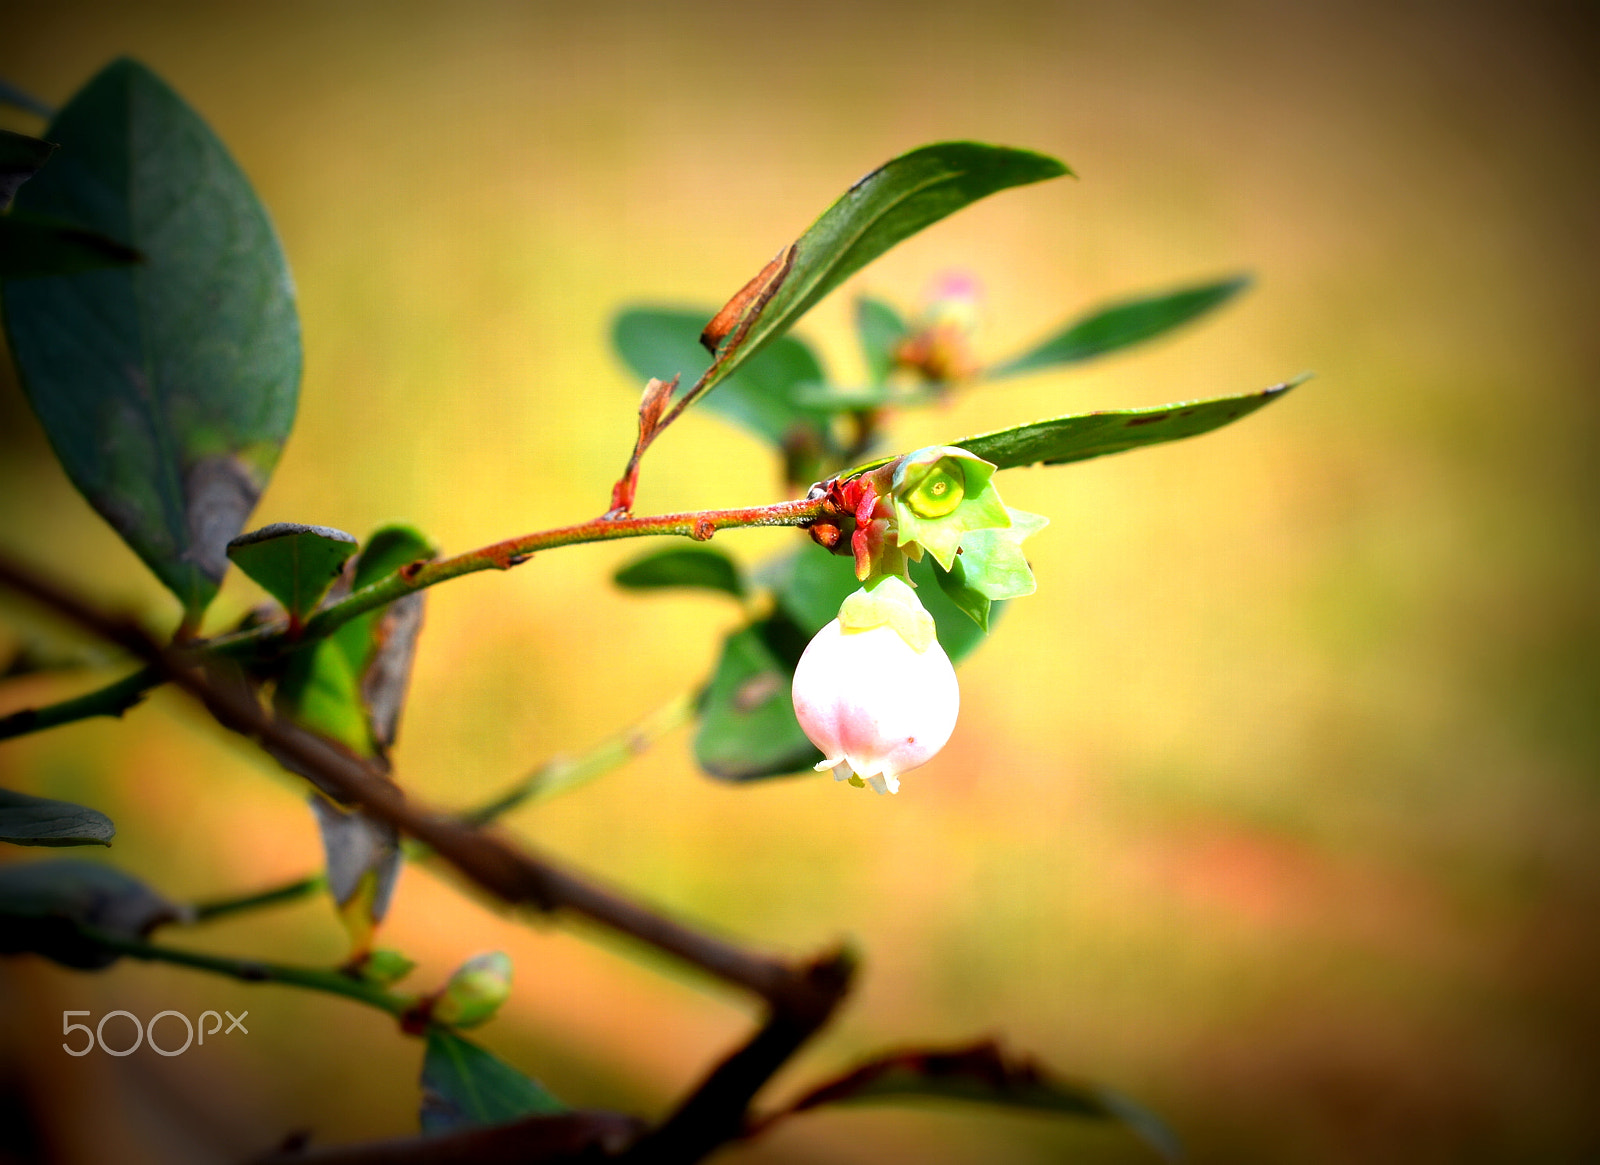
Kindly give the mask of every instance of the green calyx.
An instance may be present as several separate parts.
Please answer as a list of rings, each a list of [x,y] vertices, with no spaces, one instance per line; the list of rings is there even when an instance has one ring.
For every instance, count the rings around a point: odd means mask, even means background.
[[[918,450],[899,460],[893,472],[891,494],[897,520],[897,541],[901,549],[914,557],[913,544],[931,553],[946,571],[951,570],[965,537],[978,530],[1009,528],[1012,518],[991,482],[996,466],[957,447],[937,446]]]
[[[839,609],[839,624],[845,633],[862,632],[885,626],[891,627],[915,651],[924,653],[936,638],[935,620],[924,608],[911,587],[895,575],[882,575],[847,597]]]

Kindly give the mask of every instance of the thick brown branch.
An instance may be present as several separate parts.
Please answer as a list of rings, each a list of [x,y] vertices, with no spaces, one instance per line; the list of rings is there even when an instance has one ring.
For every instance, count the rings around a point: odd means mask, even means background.
[[[201,700],[220,724],[260,742],[276,756],[317,777],[324,788],[431,847],[476,885],[509,905],[531,907],[546,914],[575,914],[651,945],[764,998],[779,1012],[803,1012],[817,1006],[816,989],[805,973],[776,958],[757,954],[685,925],[523,851],[498,836],[412,802],[377,770],[318,736],[269,713],[246,684],[201,670],[192,656],[162,649],[134,623],[109,616],[50,581],[0,558],[0,583],[25,595],[147,661],[167,679]]]

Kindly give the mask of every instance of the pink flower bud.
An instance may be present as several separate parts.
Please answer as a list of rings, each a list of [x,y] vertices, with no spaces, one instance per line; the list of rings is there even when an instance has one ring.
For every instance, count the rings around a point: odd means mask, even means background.
[[[960,692],[953,667],[936,638],[927,634],[922,651],[914,648],[901,631],[887,623],[863,629],[845,629],[837,618],[817,633],[803,654],[795,670],[792,693],[797,719],[809,739],[826,755],[818,770],[833,769],[836,779],[871,785],[879,793],[899,791],[899,774],[926,763],[945,745],[956,723]]]

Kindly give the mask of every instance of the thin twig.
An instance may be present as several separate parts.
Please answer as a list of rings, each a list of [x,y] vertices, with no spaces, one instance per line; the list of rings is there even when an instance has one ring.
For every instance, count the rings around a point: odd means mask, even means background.
[[[58,585],[0,558],[0,583],[32,598],[109,641],[121,645],[160,670],[168,680],[201,700],[218,722],[265,745],[272,754],[295,765],[297,771],[315,773],[324,788],[435,850],[472,882],[509,905],[529,906],[546,914],[572,913],[651,945],[766,999],[777,1013],[803,1013],[817,1007],[816,988],[802,971],[777,958],[756,954],[685,925],[519,849],[499,837],[413,803],[380,772],[326,740],[268,712],[244,683],[222,681],[197,667],[194,655],[163,651],[135,624],[109,617]]]
[[[250,983],[275,983],[313,990],[357,1000],[397,1017],[404,1015],[414,1002],[412,998],[392,993],[377,985],[333,969],[289,965],[257,960],[214,955],[156,944],[126,937],[88,926],[79,926],[81,933],[100,947],[130,958],[179,965],[206,971]]]
[[[131,674],[88,693],[35,708],[24,708],[7,716],[0,716],[0,740],[6,740],[96,716],[120,716],[144,699],[146,693],[161,682],[160,674],[146,666]]]

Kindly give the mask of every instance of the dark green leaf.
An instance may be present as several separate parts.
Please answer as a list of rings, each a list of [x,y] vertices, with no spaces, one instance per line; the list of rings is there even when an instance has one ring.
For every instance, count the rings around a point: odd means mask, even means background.
[[[812,1109],[827,1104],[962,1100],[1122,1123],[1170,1161],[1183,1156],[1178,1140],[1156,1116],[1117,1094],[1096,1085],[1063,1080],[1049,1074],[1027,1059],[1009,1059],[992,1040],[949,1050],[909,1050],[876,1057],[846,1075],[816,1087],[788,1106],[779,1116]]]
[[[65,223],[19,213],[13,213],[0,218],[0,278],[15,280],[68,275],[141,263],[144,259],[139,252],[103,235]]]
[[[742,334],[736,330],[701,390],[706,391],[723,380],[783,333],[832,289],[892,246],[973,202],[1001,190],[1071,173],[1059,160],[1033,152],[972,142],[945,142],[922,147],[895,158],[858,181],[815,222],[797,242],[789,274]]]
[[[208,605],[227,566],[225,546],[241,529],[277,459],[294,417],[300,368],[299,330],[287,268],[269,220],[241,171],[203,121],[157,77],[132,60],[122,59],[105,68],[62,110],[47,132],[63,148],[16,196],[18,212],[63,220],[137,249],[147,261],[134,267],[6,282],[4,289],[6,324],[24,388],[71,480],[182,602],[192,621]]]
[[[98,811],[71,803],[35,797],[0,788],[0,840],[19,845],[61,847],[93,844],[108,845],[116,830],[110,819]]]
[[[984,372],[987,377],[996,378],[1014,375],[1046,367],[1085,361],[1153,338],[1216,308],[1250,285],[1250,276],[1242,275],[1223,280],[1105,306],[1074,322],[1025,353]]]
[[[523,1116],[560,1114],[569,1110],[540,1085],[479,1046],[455,1034],[435,1028],[429,1032],[421,1079],[422,1090],[421,1127],[425,1133],[442,1133],[461,1129],[506,1123]]]
[[[57,146],[53,143],[0,128],[0,210],[6,209],[20,186],[43,166]],[[0,255],[6,255],[9,246],[0,248]]]
[[[868,375],[869,384],[876,386],[884,384],[894,367],[897,348],[907,334],[905,322],[896,310],[886,302],[870,297],[863,296],[857,300],[855,316],[856,329]]]
[[[746,588],[737,565],[720,551],[704,547],[676,547],[650,553],[636,559],[616,572],[613,580],[620,586],[630,589],[650,589],[680,587],[701,588],[722,591],[740,599],[746,594]]]
[[[702,699],[700,723],[694,739],[694,754],[701,768],[711,776],[728,781],[744,781],[805,771],[824,758],[802,731],[794,714],[791,693],[794,667],[806,640],[780,619],[769,619],[728,636],[712,679]],[[773,645],[774,631],[783,639],[776,651]]]
[[[977,436],[953,443],[1003,469],[1036,464],[1054,465],[1063,464],[1203,434],[1245,416],[1282,396],[1306,378],[1302,377],[1259,392],[1138,409],[1103,411],[1051,419]]]
[[[823,383],[825,376],[819,361],[808,345],[797,337],[785,337],[726,381],[707,407],[780,448],[799,437],[827,447],[826,413],[794,404],[794,394],[801,386]],[[709,366],[711,358],[697,340],[710,311],[636,307],[620,312],[613,325],[613,345],[632,372],[642,379],[654,377],[666,380],[677,373],[685,386],[692,385]]]
[[[70,967],[95,970],[112,964],[118,956],[83,933],[83,928],[92,928],[123,938],[140,938],[161,923],[178,918],[180,909],[136,879],[112,867],[70,859],[0,866],[0,954],[34,952]]]
[[[241,570],[283,605],[296,622],[303,621],[327,592],[358,545],[354,536],[330,527],[279,522],[242,535],[227,543],[227,555]]]

